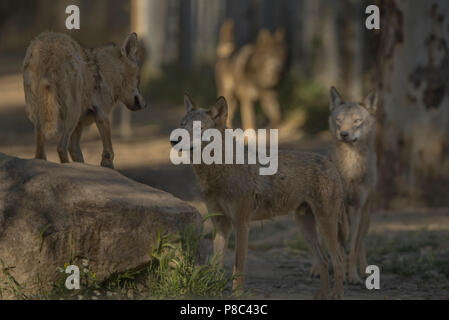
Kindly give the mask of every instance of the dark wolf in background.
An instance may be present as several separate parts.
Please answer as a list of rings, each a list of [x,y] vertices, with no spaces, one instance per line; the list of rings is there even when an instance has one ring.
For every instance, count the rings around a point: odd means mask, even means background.
[[[223,96],[227,99],[229,106],[228,127],[232,128],[232,122],[239,104],[241,112],[243,129],[255,128],[255,122],[254,103],[259,100],[263,111],[270,121],[270,127],[274,128],[278,126],[281,120],[281,116],[276,88],[280,81],[287,58],[284,30],[278,29],[273,35],[267,30],[260,30],[256,43],[246,45],[239,50],[235,49],[234,26],[233,21],[229,20],[222,26],[219,43],[217,50],[218,60],[215,68],[215,72],[218,95]]]

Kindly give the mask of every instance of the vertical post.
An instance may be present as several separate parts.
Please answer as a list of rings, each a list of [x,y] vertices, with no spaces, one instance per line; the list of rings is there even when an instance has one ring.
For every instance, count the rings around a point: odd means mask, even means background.
[[[350,77],[349,90],[351,99],[361,99],[363,94],[363,71],[364,55],[363,57],[364,49],[364,28],[363,23],[359,22],[363,20],[362,9],[361,1],[353,0],[349,2],[352,7],[353,16],[350,21],[352,32],[352,36],[350,40],[350,43],[352,55],[351,78]]]
[[[192,7],[191,0],[182,0],[180,8],[180,45],[179,47],[180,51],[180,55],[179,53],[181,65],[185,68],[190,68],[192,65],[192,46],[191,41],[192,37],[191,33],[192,29]]]
[[[131,13],[130,22],[130,26],[131,32],[136,32],[139,36],[143,36],[146,34],[147,30],[145,24],[145,18],[146,14],[145,7],[145,0],[131,0],[130,7],[130,15]]]
[[[130,0],[130,32],[136,32],[140,41],[140,46],[146,47],[147,34],[148,30],[146,23],[147,7],[146,8],[147,2],[146,0]],[[122,138],[129,138],[132,134],[132,128],[131,124],[132,118],[131,112],[127,109],[122,107],[120,111],[120,127],[119,131]],[[145,52],[145,48],[142,48],[141,52]],[[143,61],[140,62],[143,64]]]

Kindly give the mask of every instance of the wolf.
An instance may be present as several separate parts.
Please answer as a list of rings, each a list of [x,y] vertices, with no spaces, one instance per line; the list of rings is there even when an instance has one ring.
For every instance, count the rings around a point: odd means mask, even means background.
[[[36,148],[35,158],[46,160],[45,142],[55,136],[60,137],[57,149],[61,164],[69,162],[68,151],[75,162],[84,162],[80,144],[83,128],[95,122],[101,136],[103,147],[101,166],[114,168],[113,162],[114,156],[111,138],[111,130],[108,116],[113,107],[117,104],[124,104],[129,110],[136,111],[145,108],[146,104],[139,90],[139,83],[140,71],[136,59],[136,54],[138,50],[138,41],[135,33],[129,35],[120,47],[110,44],[93,49],[85,49],[69,36],[61,33],[45,32],[35,38],[28,47],[23,64],[23,78],[27,116],[35,125]]]
[[[372,197],[377,184],[377,173],[375,143],[375,132],[378,97],[376,91],[372,90],[362,102],[349,102],[344,100],[334,86],[330,90],[330,109],[329,124],[334,143],[334,149],[331,155],[332,160],[336,165],[344,185],[345,195],[345,201],[350,227],[350,238],[348,264],[348,282],[353,283],[361,283],[360,275],[365,275],[367,263],[364,241],[369,229],[370,219],[370,206],[372,202]]]
[[[229,114],[227,122],[228,127],[232,128],[232,122],[239,103],[242,117],[242,125],[244,129],[255,128],[254,102],[260,100],[263,111],[270,121],[270,127],[276,128],[281,120],[281,115],[276,88],[280,81],[287,58],[287,53],[285,39],[285,33],[283,29],[279,29],[272,35],[266,28],[259,32],[256,43],[243,46],[240,50],[235,50],[234,29],[234,24],[233,20],[227,20],[221,28],[219,43],[217,49],[217,60],[215,68],[215,75],[218,94],[227,98],[229,105]]]
[[[278,169],[274,175],[259,175],[259,164],[192,164],[193,168],[201,189],[209,212],[221,214],[211,218],[217,232],[213,243],[214,253],[218,259],[218,263],[222,267],[225,252],[228,246],[228,239],[234,227],[236,234],[236,252],[235,256],[233,290],[241,288],[244,281],[243,275],[248,247],[248,238],[251,221],[263,220],[293,213],[318,264],[321,280],[320,289],[315,298],[343,298],[344,266],[345,256],[341,241],[347,238],[349,232],[345,214],[343,185],[336,167],[327,159],[321,155],[290,150],[279,150]],[[181,121],[180,128],[188,131],[192,137],[194,121],[201,121],[202,131],[213,128],[219,130],[224,138],[228,113],[227,100],[223,96],[209,109],[198,108],[187,94],[184,98],[187,113]],[[332,296],[330,290],[327,255],[325,249],[327,248],[333,265],[335,281],[334,290]],[[317,229],[321,233],[325,247],[318,240]],[[170,141],[176,147],[181,141]]]

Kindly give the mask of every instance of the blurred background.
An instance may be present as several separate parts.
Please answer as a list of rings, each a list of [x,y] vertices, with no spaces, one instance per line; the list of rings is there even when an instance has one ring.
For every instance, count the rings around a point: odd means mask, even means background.
[[[19,140],[30,145],[20,155],[32,157],[32,127],[23,112],[23,90],[21,86],[21,65],[25,51],[31,40],[41,32],[48,30],[68,33],[84,46],[92,47],[109,42],[120,44],[129,32],[134,31],[138,33],[143,49],[139,57],[143,66],[141,86],[152,106],[148,114],[133,114],[127,110],[117,110],[113,116],[116,123],[114,129],[118,139],[131,140],[142,138],[138,133],[143,127],[158,126],[151,133],[167,134],[177,123],[182,116],[182,111],[172,112],[182,101],[183,92],[188,91],[200,106],[211,104],[217,96],[214,72],[220,30],[226,18],[235,21],[235,39],[237,50],[246,44],[255,42],[260,31],[266,29],[272,32],[282,27],[285,31],[287,56],[284,70],[278,90],[283,120],[281,135],[285,143],[293,143],[305,137],[313,138],[311,142],[318,149],[326,149],[328,119],[328,87],[338,83],[339,90],[347,96],[361,100],[365,86],[371,86],[369,72],[374,57],[371,38],[376,34],[365,29],[364,19],[365,1],[347,0],[340,1],[254,0],[237,1],[233,0],[131,0],[59,1],[43,0],[21,1],[0,0],[0,72],[2,76],[0,104],[3,108],[15,106],[10,112],[14,112],[18,122],[10,121],[2,128],[0,135],[7,145],[16,148]],[[80,7],[81,30],[67,30],[65,26],[65,8],[72,3]],[[264,116],[260,111],[260,106],[256,105],[258,125],[264,124]],[[96,140],[97,136],[94,129],[91,136],[87,134],[85,138]],[[123,152],[117,152],[119,164],[124,157]],[[154,134],[147,133],[147,139],[155,139]],[[160,113],[167,112],[169,119],[165,119]],[[163,161],[168,162],[168,154]],[[237,124],[240,117],[236,115]]]
[[[190,166],[173,166],[169,160],[169,135],[184,115],[183,94],[187,90],[200,106],[212,105],[217,96],[214,72],[220,28],[227,18],[234,19],[236,48],[255,42],[261,29],[273,32],[281,27],[286,31],[287,58],[284,71],[277,88],[282,114],[280,137],[282,146],[326,154],[332,144],[328,129],[328,89],[334,84],[346,99],[361,101],[370,88],[377,88],[380,94],[376,147],[378,155],[379,181],[369,244],[368,258],[383,266],[383,272],[395,274],[388,285],[391,290],[409,294],[436,294],[448,280],[449,197],[449,2],[445,0],[375,0],[117,0],[0,0],[0,152],[24,158],[34,157],[34,128],[25,115],[21,67],[27,46],[39,33],[49,30],[70,34],[85,47],[92,47],[110,42],[121,44],[129,32],[136,31],[144,48],[140,53],[142,72],[141,87],[150,105],[149,109],[135,113],[117,108],[113,114],[113,143],[117,170],[135,180],[169,192],[196,206],[204,214],[206,210]],[[277,269],[268,278],[266,271],[273,267],[272,260],[288,266],[291,260],[278,258],[279,250],[287,245],[292,251],[305,248],[289,219],[266,224],[270,237],[263,236],[257,228],[252,234],[249,266],[256,269],[260,266],[266,282],[260,292],[279,289],[278,298],[285,294],[284,287],[298,284],[280,279],[284,269]],[[100,163],[102,146],[96,129],[92,127],[85,132],[81,143],[86,162],[95,165]],[[81,13],[81,29],[69,31],[65,27],[65,7],[71,4],[79,5]],[[381,30],[365,29],[365,8],[372,3],[381,8]],[[267,119],[256,104],[256,125],[262,127]],[[49,160],[58,162],[55,143],[47,145]],[[415,288],[407,287],[401,276],[418,277]],[[422,276],[433,281],[423,286]],[[260,283],[256,273],[249,281]],[[271,280],[281,284],[273,286]]]
[[[448,134],[448,37],[447,4],[443,1],[420,2],[412,7],[409,1],[309,0],[163,0],[96,0],[60,1],[42,0],[18,1],[0,0],[0,105],[3,122],[0,133],[0,143],[22,156],[32,157],[33,144],[32,128],[23,111],[23,90],[21,86],[21,65],[28,43],[40,33],[47,30],[66,32],[87,48],[113,41],[119,45],[130,31],[138,32],[141,42],[142,88],[152,106],[149,111],[133,114],[126,110],[116,110],[113,115],[116,143],[145,139],[153,141],[146,161],[152,161],[154,145],[165,142],[167,135],[182,116],[181,105],[183,92],[188,91],[200,106],[211,104],[217,95],[214,73],[220,29],[226,19],[234,20],[236,50],[249,43],[254,43],[262,28],[273,32],[282,27],[285,31],[287,57],[283,74],[277,88],[283,120],[280,133],[283,143],[324,153],[329,148],[328,119],[328,89],[334,84],[346,99],[360,101],[368,90],[375,87],[381,91],[377,146],[379,157],[380,181],[378,207],[439,206],[448,204],[449,149]],[[374,3],[381,8],[381,30],[367,30],[365,26],[365,7]],[[65,27],[65,8],[72,3],[78,5],[81,12],[81,29],[68,31]],[[260,127],[266,124],[260,105],[256,105],[256,124]],[[116,152],[118,164],[129,156],[136,163],[135,152]],[[98,139],[94,129],[84,136],[88,147]],[[123,167],[134,166],[123,161]],[[166,163],[169,156],[159,160]]]

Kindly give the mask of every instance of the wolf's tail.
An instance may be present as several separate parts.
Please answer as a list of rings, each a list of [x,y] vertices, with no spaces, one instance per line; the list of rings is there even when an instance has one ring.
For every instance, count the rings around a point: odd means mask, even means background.
[[[49,139],[55,135],[58,129],[58,122],[60,106],[57,100],[55,91],[53,86],[52,86],[47,78],[43,78],[38,82],[37,95],[38,103],[39,105],[37,109],[37,119],[40,128],[42,132],[46,139]]]

